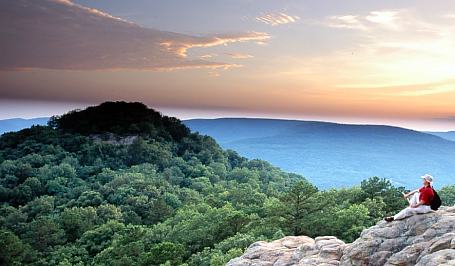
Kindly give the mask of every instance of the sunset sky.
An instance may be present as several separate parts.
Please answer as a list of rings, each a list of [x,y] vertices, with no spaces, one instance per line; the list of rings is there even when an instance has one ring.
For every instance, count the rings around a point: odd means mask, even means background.
[[[202,0],[198,1],[172,0],[97,0],[5,0],[0,2],[0,118],[45,116],[110,100],[140,101],[166,114],[183,118],[241,116],[322,120],[355,123],[375,123],[396,125],[425,130],[455,130],[455,1],[287,0]]]

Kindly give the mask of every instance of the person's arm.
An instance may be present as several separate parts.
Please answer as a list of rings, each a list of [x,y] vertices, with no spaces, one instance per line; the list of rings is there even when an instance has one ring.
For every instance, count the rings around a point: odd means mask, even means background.
[[[405,199],[411,196],[419,191],[418,189],[411,191],[408,193],[403,193],[403,196]]]

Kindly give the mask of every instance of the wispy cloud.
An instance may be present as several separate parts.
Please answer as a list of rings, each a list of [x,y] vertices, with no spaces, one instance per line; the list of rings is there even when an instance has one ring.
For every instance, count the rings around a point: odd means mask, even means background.
[[[294,15],[289,15],[281,12],[279,13],[271,13],[265,14],[261,16],[256,17],[256,20],[266,24],[268,25],[275,26],[292,23],[296,22],[300,19],[299,17]]]
[[[238,59],[245,59],[251,58],[255,57],[249,54],[239,53],[224,53],[227,55],[231,57],[231,58]]]
[[[206,54],[199,56],[199,58],[204,59],[212,58],[217,56],[217,54],[213,53],[209,53],[211,54]]]
[[[230,34],[208,37],[199,37],[181,38],[169,39],[161,42],[160,45],[164,47],[169,51],[180,57],[184,58],[187,57],[187,50],[191,48],[198,47],[210,47],[229,44],[230,43],[241,42],[256,41],[256,42],[268,40],[271,36],[266,33],[262,32],[256,32],[248,32],[236,34]]]
[[[339,28],[353,29],[364,30],[369,30],[376,27],[380,26],[395,30],[399,29],[405,12],[401,10],[400,11],[392,10],[382,10],[378,11],[372,11],[367,14],[363,15],[354,15],[352,14],[331,16],[327,17],[324,24],[330,27]]]
[[[330,16],[325,24],[330,27],[335,28],[355,29],[364,30],[366,29],[365,25],[359,20],[358,16],[350,15],[345,15],[341,16]]]
[[[369,15],[365,16],[365,20],[381,25],[392,28],[397,28],[398,26],[397,21],[399,18],[400,13],[397,11],[371,11]]]
[[[124,22],[131,23],[133,23],[119,17],[116,17],[109,14],[101,11],[97,9],[93,8],[86,7],[72,2],[71,0],[49,0],[49,1],[63,4],[69,6],[78,8],[84,10],[97,16],[108,18]],[[20,1],[22,0],[18,0]]]
[[[208,58],[190,58],[187,53],[188,49],[210,47],[240,42],[265,42],[271,37],[266,33],[253,31],[230,34],[224,34],[205,36],[195,36],[146,28],[98,10],[79,5],[67,0],[46,0],[42,1],[26,0],[6,0],[0,11],[0,48],[2,55],[0,62],[0,70],[28,69],[33,68],[79,70],[114,69],[167,70],[186,68],[227,68],[240,66],[232,63],[209,61]]]

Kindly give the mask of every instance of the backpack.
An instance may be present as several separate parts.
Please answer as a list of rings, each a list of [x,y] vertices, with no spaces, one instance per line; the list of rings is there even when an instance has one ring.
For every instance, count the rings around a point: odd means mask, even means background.
[[[436,211],[441,206],[442,202],[439,196],[434,188],[432,188],[434,195],[433,199],[431,200],[430,205],[431,209]]]

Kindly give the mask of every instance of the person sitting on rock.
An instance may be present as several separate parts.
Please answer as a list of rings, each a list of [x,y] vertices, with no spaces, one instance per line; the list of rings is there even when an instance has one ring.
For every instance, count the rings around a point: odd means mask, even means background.
[[[423,187],[417,190],[412,191],[408,193],[403,193],[403,197],[408,200],[409,206],[393,216],[385,217],[385,221],[390,222],[394,220],[399,220],[417,214],[421,214],[431,212],[432,210],[430,206],[432,200],[434,196],[433,188],[432,187],[433,178],[430,174],[426,174],[420,177],[423,179]]]

